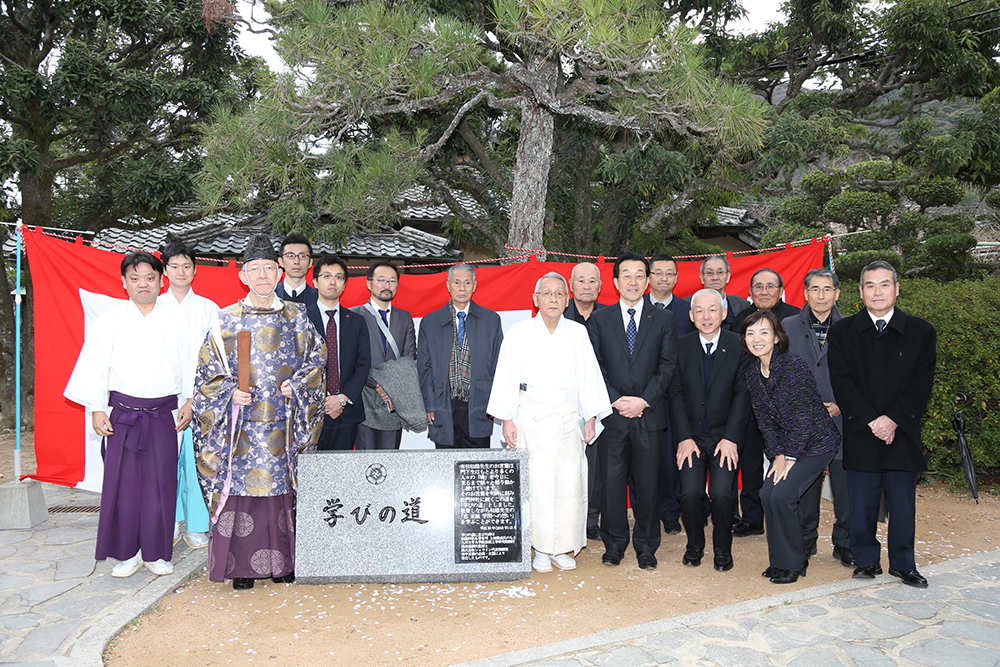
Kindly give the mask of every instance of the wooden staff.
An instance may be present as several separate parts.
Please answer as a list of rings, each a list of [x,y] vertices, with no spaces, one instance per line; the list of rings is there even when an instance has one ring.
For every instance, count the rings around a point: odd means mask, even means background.
[[[246,330],[237,332],[237,355],[238,377],[238,387],[240,391],[246,392],[250,392],[250,360],[251,338],[251,332]]]

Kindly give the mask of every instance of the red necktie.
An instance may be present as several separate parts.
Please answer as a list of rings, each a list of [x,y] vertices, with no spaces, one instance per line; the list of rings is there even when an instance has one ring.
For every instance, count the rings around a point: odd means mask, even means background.
[[[340,381],[338,348],[337,329],[335,315],[336,309],[331,310],[327,310],[328,320],[326,331],[326,340],[328,352],[327,375],[327,395],[333,395],[339,394],[340,388]]]

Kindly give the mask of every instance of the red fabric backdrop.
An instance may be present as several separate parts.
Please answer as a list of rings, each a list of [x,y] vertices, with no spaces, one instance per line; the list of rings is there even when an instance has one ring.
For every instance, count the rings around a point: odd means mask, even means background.
[[[85,322],[79,290],[126,299],[119,271],[122,254],[85,246],[80,238],[73,243],[50,237],[37,230],[25,230],[24,236],[33,287],[35,339],[35,450],[38,467],[34,479],[73,487],[84,478],[85,457],[82,407],[65,399],[62,394],[83,343]],[[530,261],[517,265],[477,268],[476,302],[495,311],[532,310],[531,295],[536,280],[549,271],[556,271],[569,278],[572,263]],[[730,256],[732,276],[728,292],[746,297],[752,272],[765,266],[781,273],[787,286],[786,301],[799,307],[805,302],[801,284],[806,271],[823,265],[823,242],[816,240],[809,244],[758,255]],[[445,273],[425,275],[401,275],[396,305],[420,317],[446,304]],[[193,286],[196,292],[225,307],[246,295],[246,288],[239,282],[236,262],[225,266],[199,266]],[[700,289],[697,261],[680,261],[676,295],[687,296]],[[351,278],[341,301],[347,307],[365,302],[369,296],[364,279]],[[613,304],[618,298],[612,282],[612,262],[599,263],[603,282],[599,301]]]

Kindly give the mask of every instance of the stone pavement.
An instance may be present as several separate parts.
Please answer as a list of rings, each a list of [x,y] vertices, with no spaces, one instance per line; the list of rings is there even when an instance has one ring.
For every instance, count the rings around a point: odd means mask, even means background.
[[[111,570],[116,561],[97,562],[94,558],[98,513],[49,513],[49,519],[28,531],[0,530],[0,664],[29,664],[35,667],[46,666],[101,667],[104,648],[130,621],[150,609],[164,596],[201,571],[206,559],[206,550],[191,551],[182,540],[174,547],[174,574],[158,578],[144,568],[132,577],[121,579],[111,577]],[[48,484],[43,484],[47,507],[62,506],[90,507],[99,505],[100,494]]]
[[[622,629],[463,664],[457,667],[512,667],[525,664],[534,667],[640,667],[664,664],[735,667],[776,666],[828,667],[837,665],[975,667],[1000,665],[1000,550],[919,568],[931,585],[926,589],[910,588],[886,573],[872,581],[847,580]]]

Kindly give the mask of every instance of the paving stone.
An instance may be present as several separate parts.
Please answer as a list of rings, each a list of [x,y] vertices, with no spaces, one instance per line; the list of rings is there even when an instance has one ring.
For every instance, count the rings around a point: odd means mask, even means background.
[[[92,542],[86,542],[65,546],[64,549],[66,553],[74,555],[76,557],[83,558],[87,557],[94,559],[95,555],[96,539]]]
[[[575,659],[561,659],[557,660],[551,660],[539,663],[532,663],[532,667],[581,667],[587,664]]]
[[[51,655],[57,652],[62,643],[78,626],[75,622],[60,623],[41,625],[30,632],[17,648],[16,652],[22,654],[38,653]]]
[[[57,570],[54,577],[55,581],[59,581],[74,578],[85,578],[92,574],[96,565],[96,561],[92,558],[78,559],[64,560],[57,563]]]
[[[746,647],[736,647],[708,645],[705,652],[704,660],[717,664],[723,667],[772,667],[765,653]]]
[[[6,662],[4,663],[5,667],[58,667],[56,662],[45,660],[47,661],[38,661],[24,662],[10,663]]]
[[[924,620],[933,618],[942,608],[946,606],[943,602],[929,601],[903,603],[890,607],[894,612],[911,618]]]
[[[646,648],[646,652],[654,659],[655,663],[659,665],[672,663],[677,661],[676,657],[659,650]]]
[[[974,621],[954,621],[946,620],[942,623],[939,633],[944,636],[957,637],[975,641],[981,643],[1000,647],[1000,628],[994,625],[988,625]]]
[[[1000,605],[1000,586],[976,586],[978,587],[968,588],[959,591],[962,596],[966,598],[989,603],[996,605]]]
[[[953,590],[936,585],[931,577],[929,588],[922,589],[902,584],[898,579],[892,577],[887,580],[887,585],[879,587],[873,590],[873,595],[882,600],[903,602],[908,601],[940,599],[945,601],[953,596]]]
[[[3,566],[5,570],[14,572],[33,573],[41,571],[51,567],[51,563],[46,563],[31,561],[5,560]]]
[[[951,588],[961,588],[966,587],[978,582],[980,579],[975,577],[969,576],[963,572],[951,572],[933,576],[934,586],[941,586]]]
[[[0,616],[0,624],[9,631],[14,632],[33,627],[39,624],[37,620],[38,616],[34,614],[22,614],[20,615],[10,615]]]
[[[0,546],[0,559],[6,559],[10,557],[16,553],[16,549],[15,546],[9,545]]]
[[[870,606],[879,602],[876,599],[870,596],[858,593],[849,593],[847,594],[841,594],[830,597],[827,601],[828,606],[835,608],[847,609],[851,609]]]
[[[981,617],[997,622],[1000,621],[1000,607],[992,604],[975,601],[954,601],[954,605]]]
[[[797,628],[791,632],[789,627],[778,624],[766,626],[760,635],[773,653],[782,653],[807,646],[815,646],[830,641],[830,637],[820,635]]]
[[[1000,577],[1000,563],[992,563],[990,564],[984,564],[967,568],[963,572],[970,576],[991,581],[997,581]]]
[[[665,647],[672,650],[676,650],[693,639],[699,642],[699,638],[694,629],[688,629],[668,632],[649,636],[645,641],[646,645]]]
[[[618,646],[612,648],[606,652],[590,657],[589,661],[598,667],[637,667],[656,664],[652,657],[647,653],[633,646]]]
[[[745,642],[749,637],[749,630],[735,625],[709,625],[705,626],[699,626],[695,629],[699,632],[709,637],[736,642]]]
[[[44,544],[49,545],[61,545],[76,544],[80,542],[91,540],[96,540],[96,534],[91,530],[79,528],[75,527],[55,530],[44,531]]]
[[[916,631],[922,628],[923,626],[889,614],[872,609],[862,609],[857,612],[859,617],[872,624],[887,635],[891,637],[896,637]]]
[[[63,549],[55,548],[47,548],[45,549],[37,550],[37,549],[26,555],[33,560],[40,561],[57,561],[67,558],[67,553]]]
[[[129,591],[140,588],[142,584],[154,575],[144,568],[130,577],[124,578],[116,578],[111,576],[110,573],[99,576],[87,585],[85,592],[89,593],[115,591]]]
[[[800,621],[819,616],[827,615],[829,611],[821,606],[816,604],[798,604],[794,605],[789,605],[771,610],[763,614],[763,619],[766,622],[785,623],[791,623]]]
[[[804,654],[795,658],[787,663],[787,667],[843,667],[845,663],[832,651],[826,648],[811,650]]]
[[[20,590],[32,585],[35,581],[33,577],[19,575],[3,574],[0,577],[0,590]]]
[[[1000,661],[1000,651],[981,648],[960,643],[950,639],[935,639],[930,641],[918,643],[901,650],[900,656],[921,665],[931,665],[945,667],[952,667],[956,665],[994,665]]]
[[[0,545],[9,545],[21,542],[31,537],[33,533],[29,531],[12,531],[4,530],[0,532]]]
[[[121,598],[116,595],[98,595],[96,596],[88,596],[74,600],[57,600],[43,606],[45,611],[60,615],[72,619],[76,619],[99,616],[109,606]]]
[[[35,586],[20,592],[22,598],[28,607],[34,607],[62,594],[80,585],[81,581],[66,581],[42,586]]]
[[[841,643],[839,646],[855,664],[864,667],[895,667],[895,661],[891,658],[878,650],[869,646]]]
[[[819,623],[818,630],[823,633],[829,635],[834,638],[846,640],[861,639],[867,639],[872,637],[868,627],[852,618],[838,617],[828,619],[825,619]]]

